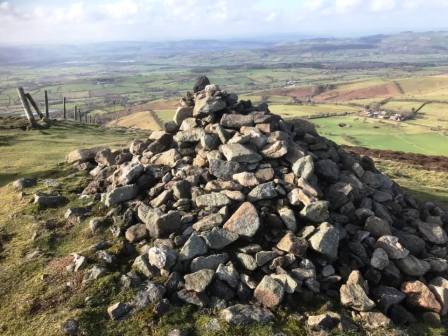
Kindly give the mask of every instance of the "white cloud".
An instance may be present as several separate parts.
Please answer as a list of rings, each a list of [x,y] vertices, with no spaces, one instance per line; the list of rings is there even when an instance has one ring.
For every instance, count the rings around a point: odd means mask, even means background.
[[[378,12],[389,11],[395,9],[397,4],[395,0],[372,0],[370,4],[370,9],[374,12]]]
[[[99,7],[107,17],[114,19],[126,19],[134,16],[138,14],[142,8],[141,4],[133,0],[124,0],[116,2],[108,3]]]
[[[351,11],[357,8],[362,4],[362,0],[336,0],[335,3],[335,8],[337,12],[344,13]]]
[[[285,3],[278,0],[111,0],[63,0],[52,6],[46,1],[28,0],[28,4],[0,0],[0,42],[11,41],[37,41],[43,38],[51,40],[91,40],[150,39],[260,35],[281,32],[317,32],[330,35],[338,31],[358,32],[360,27],[373,30],[384,27],[378,23],[379,17],[383,18],[385,25],[399,29],[428,28],[447,25],[441,17],[448,6],[448,0],[305,0]],[[418,18],[421,25],[417,27],[414,18]],[[422,21],[422,12],[426,15]]]

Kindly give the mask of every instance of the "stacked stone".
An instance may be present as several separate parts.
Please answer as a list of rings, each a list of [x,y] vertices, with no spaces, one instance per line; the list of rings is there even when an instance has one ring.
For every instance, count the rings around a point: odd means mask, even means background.
[[[447,214],[433,203],[420,204],[378,171],[370,158],[352,155],[317,133],[313,125],[303,120],[285,121],[270,112],[266,104],[255,106],[249,101],[238,101],[238,96],[223,91],[203,76],[195,86],[194,92],[181,100],[173,122],[167,123],[164,131],[153,132],[149,139],[135,140],[128,149],[113,151],[105,149],[71,153],[80,167],[89,170],[93,178],[83,195],[99,195],[116,221],[112,228],[117,239],[123,239],[136,256],[129,273],[123,275],[123,281],[128,284],[143,282],[145,287],[138,292],[135,302],[117,304],[109,308],[111,317],[115,318],[150,303],[161,305],[184,303],[221,309],[221,316],[231,322],[268,321],[274,317],[269,309],[288,302],[295,302],[304,294],[338,298],[343,306],[360,313],[366,319],[385,318],[379,311],[399,322],[413,321],[416,311],[446,316],[448,309]],[[332,325],[341,318],[334,315],[309,317],[310,326]],[[155,284],[150,280],[165,278],[164,285]],[[98,218],[91,226],[98,227]]]

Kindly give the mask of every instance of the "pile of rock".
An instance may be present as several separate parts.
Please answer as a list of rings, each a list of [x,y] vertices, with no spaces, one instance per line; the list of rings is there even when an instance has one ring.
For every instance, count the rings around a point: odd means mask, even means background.
[[[237,95],[227,93],[204,77],[199,80],[193,93],[182,99],[173,122],[167,123],[164,131],[153,132],[148,139],[135,140],[127,150],[100,149],[75,151],[69,155],[69,161],[90,172],[93,179],[82,195],[94,195],[110,208],[116,223],[111,228],[117,239],[123,239],[127,250],[136,253],[129,273],[122,275],[126,285],[144,284],[133,302],[118,303],[108,309],[114,320],[151,303],[162,311],[170,304],[184,303],[221,309],[221,317],[232,323],[265,322],[274,318],[269,308],[299,302],[302,295],[319,295],[339,299],[342,305],[356,312],[372,325],[387,325],[390,321],[385,315],[398,322],[411,322],[416,317],[415,312],[428,312],[439,319],[448,312],[447,247],[448,238],[444,226],[448,224],[447,213],[432,203],[420,204],[378,171],[370,158],[354,156],[318,134],[311,124],[303,120],[288,122],[269,112],[267,104],[253,106],[250,101],[238,101]],[[341,322],[341,316],[331,313],[308,318],[312,328],[330,328]],[[100,218],[91,221],[93,231],[102,223]],[[96,268],[88,280],[103,274]],[[102,258],[113,264],[115,260],[103,253]],[[150,280],[164,278],[163,285]]]

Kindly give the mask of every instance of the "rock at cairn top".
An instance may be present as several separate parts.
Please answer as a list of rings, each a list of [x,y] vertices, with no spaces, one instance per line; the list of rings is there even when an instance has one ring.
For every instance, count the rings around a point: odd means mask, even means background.
[[[124,236],[142,252],[136,259],[113,269],[124,269],[131,264],[142,279],[162,275],[168,279],[165,284],[167,297],[184,303],[223,309],[221,315],[231,322],[266,321],[271,319],[270,308],[300,299],[294,296],[307,292],[311,295],[340,295],[342,306],[364,314],[378,308],[393,318],[397,314],[410,314],[407,310],[421,309],[442,315],[447,313],[447,237],[445,229],[448,216],[442,209],[431,203],[420,204],[387,177],[379,172],[371,159],[351,154],[317,133],[313,125],[305,120],[286,121],[271,113],[266,104],[255,105],[221,89],[203,76],[198,79],[193,91],[181,100],[175,121],[167,123],[164,131],[154,133],[147,139],[135,140],[128,149],[108,151],[108,159],[92,150],[70,155],[80,169],[89,169],[92,179],[82,195],[95,195],[115,211],[110,212],[120,226],[115,232],[115,237]],[[122,309],[118,306],[110,314],[114,319]],[[248,301],[257,306],[247,306]]]

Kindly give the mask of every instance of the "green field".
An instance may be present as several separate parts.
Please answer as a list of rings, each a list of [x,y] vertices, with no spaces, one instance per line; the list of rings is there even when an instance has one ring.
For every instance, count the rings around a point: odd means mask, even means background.
[[[0,154],[2,158],[0,161],[0,186],[3,186],[9,182],[21,176],[38,175],[50,173],[56,168],[56,164],[64,161],[65,155],[71,150],[82,147],[94,147],[98,146],[119,147],[127,145],[131,140],[139,136],[143,136],[145,134],[134,130],[120,129],[111,129],[93,125],[81,125],[73,122],[54,122],[49,129],[39,129],[28,131],[16,130],[0,130]]]
[[[402,123],[379,121],[366,118],[354,117],[337,117],[333,118],[328,118],[314,119],[313,122],[318,128],[318,132],[323,136],[327,137],[340,144],[369,147],[372,148],[393,150],[407,152],[412,152],[430,155],[448,155],[448,136],[441,133],[433,132],[419,126]]]

